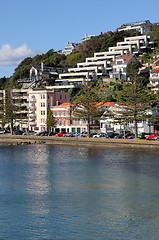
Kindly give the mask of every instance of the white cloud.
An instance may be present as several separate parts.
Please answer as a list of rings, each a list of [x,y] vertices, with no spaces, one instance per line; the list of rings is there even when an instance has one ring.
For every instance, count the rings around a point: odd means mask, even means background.
[[[36,55],[37,53],[37,51],[32,49],[29,49],[27,45],[25,44],[17,48],[12,48],[11,45],[7,44],[3,44],[0,50],[0,65],[3,66],[19,65],[19,63],[27,57],[32,57]]]

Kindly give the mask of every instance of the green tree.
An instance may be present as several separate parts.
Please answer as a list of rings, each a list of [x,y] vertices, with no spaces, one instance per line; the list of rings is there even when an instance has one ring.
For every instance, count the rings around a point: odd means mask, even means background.
[[[72,118],[75,119],[83,120],[87,122],[87,133],[89,138],[90,136],[90,131],[91,121],[95,120],[99,120],[102,115],[104,111],[103,109],[99,108],[99,105],[98,105],[101,99],[101,95],[100,95],[98,90],[96,87],[92,87],[88,85],[86,85],[82,87],[82,89],[78,92],[73,101]]]
[[[49,134],[51,131],[51,127],[53,127],[54,129],[55,125],[55,120],[53,116],[53,114],[51,110],[49,110],[46,121],[46,124],[49,130]]]
[[[2,125],[4,126],[7,124],[11,125],[10,126],[11,134],[13,134],[13,131],[15,124],[16,126],[27,122],[28,117],[26,111],[22,105],[23,101],[22,97],[18,96],[16,92],[14,91],[13,90],[13,78],[11,78],[8,87],[5,91],[5,93],[3,97],[3,99],[0,104],[0,120]]]
[[[151,105],[155,98],[153,92],[148,89],[143,83],[143,79],[142,78],[139,74],[139,68],[136,67],[135,63],[131,63],[131,67],[129,69],[129,82],[127,82],[123,85],[122,89],[118,92],[117,96],[117,100],[123,104],[123,106],[116,116],[116,120],[118,120],[125,121],[125,125],[127,122],[134,121],[135,138],[137,138],[138,133],[137,126],[138,121],[144,120],[152,118],[152,116],[147,112],[151,109]]]

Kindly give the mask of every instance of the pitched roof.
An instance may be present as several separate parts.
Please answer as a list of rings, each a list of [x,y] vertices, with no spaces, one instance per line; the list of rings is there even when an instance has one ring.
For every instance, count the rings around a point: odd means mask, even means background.
[[[128,55],[124,54],[126,55],[121,55],[117,56],[115,60],[113,61],[112,65],[116,65],[116,60],[120,60],[120,59],[124,60],[123,63],[123,64],[127,65],[130,61],[135,55],[133,54],[126,54]]]
[[[66,102],[64,103],[63,103],[57,106],[52,106],[52,108],[68,108],[72,106],[73,106],[70,102]]]
[[[107,107],[111,106],[109,105],[115,106],[115,102],[107,102],[103,104]]]
[[[159,68],[154,70],[152,71],[154,72],[159,72]]]

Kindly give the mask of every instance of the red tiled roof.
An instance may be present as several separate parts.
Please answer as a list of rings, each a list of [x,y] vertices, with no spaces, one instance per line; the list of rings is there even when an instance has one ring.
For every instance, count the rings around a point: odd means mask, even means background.
[[[123,59],[123,61],[124,59],[123,64],[128,64],[130,60],[134,57],[134,54],[126,54],[128,55],[124,54],[126,55],[122,55],[115,57],[117,58],[113,61],[112,65],[115,65],[116,64],[116,60],[118,60]]]
[[[155,69],[154,72],[159,72],[159,68],[157,69]]]
[[[52,106],[52,108],[57,108],[70,107],[74,105],[70,104],[72,103],[67,102],[63,103],[57,106]]]
[[[115,102],[107,102],[103,104],[107,107],[111,105],[114,106],[115,106]]]

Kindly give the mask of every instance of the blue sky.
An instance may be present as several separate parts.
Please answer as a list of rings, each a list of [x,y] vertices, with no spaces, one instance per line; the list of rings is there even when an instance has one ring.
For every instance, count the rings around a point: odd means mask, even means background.
[[[25,1],[19,0],[7,0],[1,1],[0,30],[1,28],[0,47],[0,77],[6,76],[7,77],[11,76],[18,65],[24,58],[44,53],[51,49],[59,50],[64,48],[68,42],[74,42],[79,43],[86,33],[94,35],[98,35],[102,32],[113,31],[122,24],[137,21],[150,20],[151,23],[159,22],[158,12],[159,6],[159,0],[154,0],[150,1],[146,0],[135,0],[131,1],[123,0],[118,1],[118,0],[111,1],[103,0],[82,0],[78,1],[68,0],[29,0]]]

